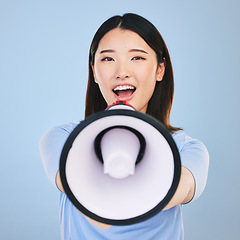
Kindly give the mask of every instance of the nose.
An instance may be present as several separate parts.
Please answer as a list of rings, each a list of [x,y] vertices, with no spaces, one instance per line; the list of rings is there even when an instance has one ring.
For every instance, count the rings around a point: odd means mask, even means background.
[[[125,80],[125,79],[129,79],[131,76],[131,74],[127,63],[119,63],[119,64],[116,71],[116,79]]]
[[[115,77],[118,79],[125,80],[123,79],[128,79],[129,77],[129,75],[127,74],[119,74]]]

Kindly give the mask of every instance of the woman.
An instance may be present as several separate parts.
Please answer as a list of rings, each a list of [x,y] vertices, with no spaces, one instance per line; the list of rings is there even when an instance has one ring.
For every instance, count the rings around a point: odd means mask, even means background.
[[[182,205],[198,198],[204,190],[207,178],[209,161],[208,153],[204,145],[199,141],[189,137],[177,128],[170,125],[169,120],[173,97],[174,85],[173,72],[170,57],[166,46],[158,30],[148,21],[140,16],[133,14],[126,14],[122,16],[116,16],[109,19],[99,28],[94,37],[90,48],[89,61],[89,77],[86,97],[85,118],[104,109],[118,100],[126,101],[138,111],[152,115],[165,125],[171,133],[177,145],[181,157],[182,167],[179,185],[172,199],[162,211],[146,221],[128,226],[112,226],[97,222],[81,214],[72,204],[64,193],[58,170],[60,154],[64,143],[76,124],[69,124],[53,128],[45,134],[40,143],[40,151],[46,172],[51,181],[60,189],[60,222],[62,239],[143,239],[183,239],[182,214]]]

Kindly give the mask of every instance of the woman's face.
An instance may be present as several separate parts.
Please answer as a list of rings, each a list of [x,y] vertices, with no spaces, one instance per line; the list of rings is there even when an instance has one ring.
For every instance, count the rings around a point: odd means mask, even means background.
[[[153,93],[155,87],[156,81],[161,81],[163,77],[165,69],[164,62],[158,65],[156,53],[154,51],[137,33],[129,30],[122,30],[117,28],[108,32],[100,41],[95,56],[94,66],[92,67],[94,75],[95,81],[99,86],[101,92],[108,106],[117,101],[125,101],[139,111],[146,113],[147,109],[148,103]]]

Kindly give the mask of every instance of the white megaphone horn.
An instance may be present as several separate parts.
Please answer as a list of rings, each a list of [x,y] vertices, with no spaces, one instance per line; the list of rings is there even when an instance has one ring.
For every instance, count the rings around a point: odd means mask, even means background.
[[[60,176],[65,192],[73,204],[84,214],[97,221],[113,225],[128,225],[143,221],[153,216],[161,211],[171,199],[177,188],[180,179],[181,167],[180,157],[175,143],[170,133],[161,123],[151,116],[139,112],[129,105],[122,102],[118,102],[104,111],[95,114],[87,118],[78,125],[69,136],[62,150],[60,161]]]

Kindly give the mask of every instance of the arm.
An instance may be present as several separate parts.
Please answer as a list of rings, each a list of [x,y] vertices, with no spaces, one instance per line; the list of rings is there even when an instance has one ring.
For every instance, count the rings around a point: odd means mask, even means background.
[[[189,202],[193,199],[195,192],[195,185],[196,187],[195,179],[192,173],[186,167],[182,166],[181,169],[181,174],[179,184],[177,189],[174,195],[170,201],[165,207],[163,210],[166,210],[180,204],[185,204]],[[208,166],[208,154],[205,153],[207,152],[203,152],[200,150],[195,148],[194,152],[194,156],[197,158],[189,161],[194,162],[198,162],[198,164],[204,164]],[[189,148],[185,146],[181,151],[180,153],[184,163],[187,165],[186,163],[186,159],[188,159],[189,153]],[[64,192],[64,190],[61,181],[59,172],[58,170],[56,177],[56,184],[59,190],[63,192]],[[195,160],[197,159],[198,161]],[[201,161],[204,160],[206,161]],[[205,178],[207,177],[202,177]]]
[[[194,178],[192,174],[187,168],[183,167],[181,169],[181,174],[179,184],[177,189],[174,195],[170,201],[163,210],[166,210],[171,208],[177,205],[182,204],[188,203],[193,198],[195,190],[195,182]]]
[[[180,134],[175,135],[175,141],[178,147],[182,166],[180,179],[178,187],[173,197],[164,209],[166,210],[179,204],[185,204],[189,202],[198,198],[202,193],[206,185],[208,172],[209,162],[209,155],[207,150],[203,143],[197,140],[190,137],[183,133],[178,133]]]
[[[71,133],[75,126],[74,124],[64,124],[66,125],[59,126],[51,129],[44,134],[41,139],[39,144],[39,148],[40,154],[46,174],[49,179],[53,185],[58,187],[61,191],[63,190],[60,179],[59,170],[59,162],[63,146],[69,135]]]

